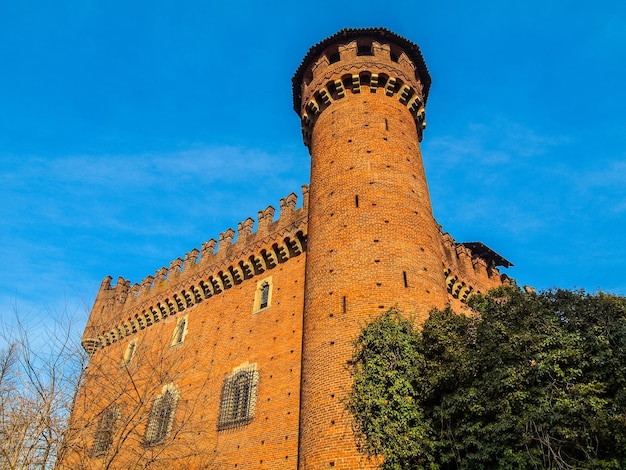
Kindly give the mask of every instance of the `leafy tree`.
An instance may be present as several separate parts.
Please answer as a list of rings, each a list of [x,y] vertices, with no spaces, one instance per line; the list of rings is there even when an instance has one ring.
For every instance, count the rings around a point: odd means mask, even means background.
[[[626,299],[610,295],[556,290],[538,294],[525,293],[516,288],[503,288],[470,300],[470,305],[477,313],[476,317],[458,315],[449,310],[433,311],[421,330],[395,311],[390,311],[364,328],[356,343],[354,359],[354,386],[348,400],[362,451],[371,456],[383,456],[383,469],[428,468],[454,469],[477,468],[626,468]]]

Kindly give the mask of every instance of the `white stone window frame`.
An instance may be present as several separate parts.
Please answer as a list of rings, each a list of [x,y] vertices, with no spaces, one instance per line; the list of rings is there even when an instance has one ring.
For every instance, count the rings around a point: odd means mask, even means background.
[[[188,315],[184,315],[178,319],[173,332],[170,345],[172,347],[179,345],[184,343],[186,337],[189,329]]]
[[[258,281],[256,286],[254,302],[253,313],[257,313],[265,310],[271,308],[272,302],[273,284],[271,275]],[[267,287],[267,298],[264,306],[263,303],[264,303],[263,292],[266,285]]]
[[[137,350],[138,339],[135,338],[129,342],[125,350],[122,360],[122,367],[126,367],[132,364],[133,358],[135,357]]]
[[[144,438],[144,445],[148,447],[156,446],[164,443],[171,432],[177,407],[177,403],[180,396],[180,392],[174,383],[170,383],[163,386],[161,393],[153,401],[148,417]]]

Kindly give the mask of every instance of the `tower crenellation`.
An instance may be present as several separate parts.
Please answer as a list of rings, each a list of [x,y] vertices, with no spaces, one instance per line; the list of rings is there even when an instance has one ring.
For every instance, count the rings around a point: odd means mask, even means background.
[[[418,139],[422,140],[422,132],[425,127],[425,106],[431,81],[428,71],[418,46],[391,32],[382,29],[365,29],[343,30],[311,48],[293,78],[294,96],[294,108],[301,118],[304,143],[310,148],[312,128],[322,111],[332,103],[346,96],[346,91],[357,94],[366,89],[373,93],[379,92],[395,98],[409,109],[417,125]]]
[[[269,228],[272,223],[275,211],[274,207],[268,206],[267,208],[258,212],[258,223],[257,227],[258,227],[257,231],[262,234],[267,232]]]
[[[232,244],[234,237],[235,233],[232,228],[228,228],[225,232],[223,232],[219,235],[218,246],[218,254],[225,254],[228,250]]]
[[[254,221],[252,218],[248,217],[247,219],[243,221],[238,224],[237,237],[238,242],[243,242],[248,239],[248,238],[252,232]]]
[[[187,273],[194,269],[196,266],[200,252],[197,248],[193,248],[193,249],[186,253],[184,260],[183,269],[184,272]]]

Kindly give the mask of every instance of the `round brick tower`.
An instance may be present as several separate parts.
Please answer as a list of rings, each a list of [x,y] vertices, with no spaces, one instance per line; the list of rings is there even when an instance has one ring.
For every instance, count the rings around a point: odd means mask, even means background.
[[[351,428],[351,419],[342,400],[351,386],[349,363],[353,349],[352,343],[364,323],[393,306],[417,315],[418,321],[423,321],[431,308],[444,306],[447,298],[438,230],[433,215],[419,145],[425,125],[424,109],[431,80],[420,51],[416,45],[385,29],[346,29],[326,39],[310,49],[293,78],[294,106],[302,121],[303,137],[311,156],[311,166],[302,367],[299,469],[374,467],[357,452]]]

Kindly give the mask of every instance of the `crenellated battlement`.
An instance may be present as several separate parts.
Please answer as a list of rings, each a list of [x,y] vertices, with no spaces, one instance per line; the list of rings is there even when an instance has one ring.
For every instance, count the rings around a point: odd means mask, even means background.
[[[271,206],[258,212],[257,230],[253,233],[254,219],[248,218],[238,224],[237,232],[230,228],[220,234],[218,240],[211,239],[202,244],[201,250],[194,248],[181,257],[172,260],[168,268],[162,267],[153,275],[148,275],[139,283],[131,284],[129,280],[119,277],[115,286],[111,285],[112,277],[107,275],[102,282],[83,337],[83,347],[90,353],[193,305],[277,266],[306,251],[308,203],[308,185],[302,185],[303,205],[296,210],[297,198],[295,192],[280,200],[280,212],[278,220],[273,220],[275,209]]]
[[[345,97],[347,93],[358,94],[366,90],[373,94],[379,91],[389,97],[394,98],[407,107],[414,119],[420,142],[426,125],[425,116],[425,106],[431,79],[419,49],[416,45],[384,29],[369,29],[367,30],[344,30],[311,48],[293,78],[294,109],[300,115],[304,143],[309,148],[314,125],[321,113],[336,101]]]
[[[509,284],[513,282],[506,274],[501,274],[493,258],[498,255],[492,252],[493,256],[487,256],[483,253],[473,250],[465,244],[456,242],[449,233],[440,230],[440,237],[444,258],[443,262],[447,290],[452,299],[457,299],[464,304],[471,294],[485,292],[492,288]]]

